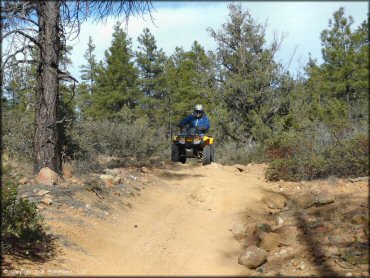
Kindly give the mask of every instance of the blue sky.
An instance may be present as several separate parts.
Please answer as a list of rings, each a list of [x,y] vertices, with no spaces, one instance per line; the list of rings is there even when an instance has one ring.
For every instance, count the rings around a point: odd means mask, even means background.
[[[355,28],[368,16],[368,1],[360,1],[301,2],[279,1],[242,1],[243,8],[248,9],[253,18],[260,23],[268,22],[266,35],[267,41],[271,41],[274,32],[280,34],[284,32],[287,36],[283,42],[277,58],[282,64],[287,64],[296,49],[292,62],[288,69],[295,74],[307,61],[309,52],[322,63],[320,33],[328,27],[328,22],[334,12],[342,6],[344,7],[346,16],[353,15]],[[131,17],[127,26],[122,25],[132,40],[132,50],[136,50],[138,45],[137,38],[146,26],[156,38],[158,47],[163,49],[167,55],[171,55],[176,46],[189,50],[192,44],[196,40],[207,50],[216,50],[217,45],[206,30],[209,26],[216,30],[220,29],[222,24],[227,21],[228,10],[227,5],[231,2],[225,1],[153,1],[155,9],[152,13],[154,24],[149,17]],[[69,43],[73,46],[72,56],[73,66],[70,72],[78,78],[80,77],[79,66],[86,63],[82,55],[87,47],[88,37],[92,36],[96,48],[95,53],[98,60],[104,60],[104,51],[110,47],[115,20],[113,18],[108,20],[106,24],[94,24],[87,20],[82,26],[79,39]]]

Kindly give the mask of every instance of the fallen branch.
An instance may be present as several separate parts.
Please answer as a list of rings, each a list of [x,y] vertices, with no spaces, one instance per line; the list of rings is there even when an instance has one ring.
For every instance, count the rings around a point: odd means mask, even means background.
[[[95,193],[100,199],[104,199],[103,198],[93,186],[92,189]]]

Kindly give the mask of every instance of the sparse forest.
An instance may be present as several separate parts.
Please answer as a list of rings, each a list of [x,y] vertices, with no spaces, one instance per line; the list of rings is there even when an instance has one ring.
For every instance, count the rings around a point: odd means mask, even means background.
[[[64,164],[71,164],[80,175],[99,170],[101,156],[140,161],[156,158],[169,161],[171,141],[181,119],[190,113],[195,104],[202,103],[211,122],[211,133],[215,139],[217,163],[227,165],[265,162],[269,165],[264,176],[270,181],[306,181],[331,177],[345,178],[369,176],[368,114],[369,109],[369,21],[357,22],[342,8],[333,12],[327,27],[320,33],[323,63],[319,64],[316,57],[311,57],[306,65],[295,76],[276,60],[276,54],[284,44],[284,37],[278,35],[269,43],[266,39],[266,25],[255,20],[252,15],[239,4],[230,4],[228,19],[219,29],[208,28],[209,35],[217,44],[217,50],[207,52],[200,41],[195,41],[189,51],[177,46],[171,55],[163,51],[148,27],[138,38],[129,38],[122,23],[117,19],[111,44],[101,62],[96,59],[94,38],[90,37],[84,56],[85,63],[80,70],[81,76],[72,76],[69,72],[72,59],[66,36],[78,36],[80,25],[90,16],[102,21],[109,15],[144,13],[150,10],[149,3],[145,1],[133,7],[130,1],[83,2],[53,1],[9,1],[2,4],[3,41],[7,40],[10,52],[3,52],[1,112],[2,116],[2,177],[7,177],[9,183],[16,183],[12,177],[12,162],[27,165],[36,174],[42,167],[48,167],[61,175]],[[44,233],[34,207],[26,202],[15,203],[16,188],[9,185],[2,195],[14,208],[11,213],[25,206],[31,218],[28,229],[32,231],[33,240],[39,243]],[[23,230],[8,216],[5,229],[2,225],[2,238],[19,238]],[[138,40],[138,49],[132,48],[132,40]],[[24,221],[27,216],[21,215],[18,222]]]
[[[211,133],[217,138],[218,160],[224,163],[259,161],[271,161],[267,175],[269,179],[307,180],[332,176],[348,176],[365,175],[368,171],[367,131],[368,117],[368,22],[363,22],[355,26],[352,17],[346,15],[343,7],[335,12],[327,28],[321,34],[323,64],[318,64],[313,56],[297,76],[293,76],[274,57],[284,43],[284,38],[276,36],[268,46],[265,38],[266,26],[254,20],[252,16],[239,5],[230,4],[228,21],[218,30],[209,29],[209,35],[219,44],[216,52],[206,52],[200,42],[195,41],[188,52],[177,46],[172,55],[167,57],[148,28],[137,39],[139,43],[138,49],[132,49],[132,38],[128,38],[121,24],[116,24],[111,45],[105,52],[104,61],[96,61],[94,40],[90,37],[85,54],[86,64],[81,67],[81,83],[65,82],[67,74],[63,75],[56,84],[58,113],[55,117],[58,140],[56,144],[57,154],[64,161],[88,161],[92,163],[99,154],[121,157],[143,158],[156,155],[167,157],[171,139],[179,120],[189,113],[194,104],[203,102],[212,123]],[[3,114],[3,151],[13,157],[35,162],[34,124],[40,108],[37,103],[37,65],[30,63],[20,63],[14,55],[4,63],[2,108]],[[70,48],[64,42],[59,52],[60,71],[68,72],[71,61],[69,54]],[[30,44],[22,53],[28,57],[39,57],[36,48]]]

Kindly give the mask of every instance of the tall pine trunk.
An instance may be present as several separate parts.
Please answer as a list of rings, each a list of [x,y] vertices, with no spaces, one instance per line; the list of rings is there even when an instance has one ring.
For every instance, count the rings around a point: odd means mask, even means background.
[[[61,161],[60,142],[58,134],[58,127],[56,123],[58,114],[59,96],[58,72],[60,45],[60,32],[59,28],[60,18],[60,5],[59,1],[38,1],[39,38],[40,46],[39,57],[41,62],[38,67],[37,73],[36,104],[35,131],[34,146],[35,154],[34,169],[37,173],[42,167],[48,167],[58,173],[61,171]]]

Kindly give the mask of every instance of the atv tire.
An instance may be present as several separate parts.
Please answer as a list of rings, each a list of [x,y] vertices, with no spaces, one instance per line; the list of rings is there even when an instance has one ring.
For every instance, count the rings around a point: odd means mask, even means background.
[[[215,150],[214,145],[209,145],[210,147],[210,160],[211,162],[215,162]]]
[[[209,145],[207,145],[203,148],[203,152],[202,163],[203,165],[207,165],[211,163],[211,149]]]
[[[186,162],[186,157],[184,156],[180,156],[178,161],[182,163],[183,164],[187,163]]]
[[[179,150],[178,146],[174,144],[172,144],[171,151],[171,161],[174,162],[179,162],[180,157]]]

